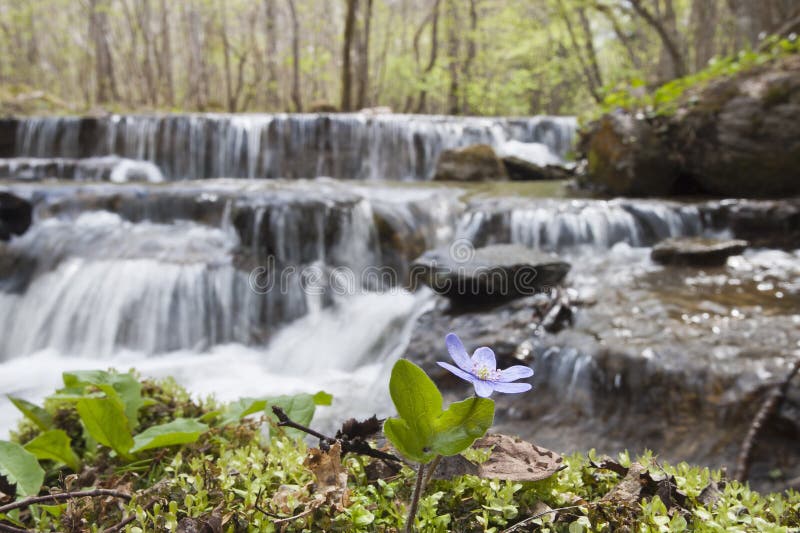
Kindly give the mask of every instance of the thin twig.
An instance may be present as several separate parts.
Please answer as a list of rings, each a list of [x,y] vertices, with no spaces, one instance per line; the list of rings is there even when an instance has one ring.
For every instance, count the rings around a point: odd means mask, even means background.
[[[279,421],[277,425],[281,427],[289,427],[304,432],[317,438],[323,443],[332,445],[339,441],[343,454],[352,453],[363,455],[386,461],[401,462],[400,459],[392,454],[375,449],[365,442],[360,440],[340,439],[327,436],[317,431],[291,420],[282,408],[278,406],[272,406],[272,411],[277,417]]]
[[[547,510],[536,514],[521,521],[500,532],[503,533],[510,533],[514,531],[518,528],[527,525],[533,521],[546,515],[549,514],[566,510],[575,509],[592,505],[588,503],[587,504],[570,506]]]
[[[313,512],[315,507],[312,507],[296,515],[289,517],[279,519],[274,521],[273,524],[278,525],[292,521],[303,517]]]
[[[25,529],[21,529],[4,523],[0,522],[0,533],[29,533],[30,530]]]
[[[33,505],[72,499],[74,498],[104,496],[109,496],[119,498],[129,502],[132,497],[130,494],[110,489],[94,489],[87,491],[80,491],[59,493],[42,496],[32,497],[5,505],[0,507],[0,514],[4,514],[13,510],[27,507]]]
[[[737,461],[736,469],[734,478],[741,481],[745,481],[748,477],[751,460],[752,451],[759,434],[764,428],[771,417],[777,412],[785,398],[790,384],[795,375],[800,371],[800,356],[798,358],[784,379],[774,387],[762,404],[759,410],[754,418],[742,443]]]

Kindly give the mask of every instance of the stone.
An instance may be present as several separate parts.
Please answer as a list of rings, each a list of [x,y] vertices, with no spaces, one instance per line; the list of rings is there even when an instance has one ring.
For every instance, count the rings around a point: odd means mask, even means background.
[[[434,181],[454,181],[467,182],[501,180],[508,180],[508,175],[502,161],[491,146],[484,144],[475,144],[456,150],[444,150],[439,156],[434,177]]]
[[[741,254],[748,246],[748,242],[743,240],[732,240],[701,238],[681,238],[667,239],[657,244],[651,252],[651,258],[656,262],[671,265],[702,266],[723,266],[729,257]]]
[[[450,247],[428,251],[414,261],[411,268],[412,279],[427,285],[437,292],[460,304],[478,305],[505,301],[532,295],[558,285],[570,270],[570,265],[552,254],[534,250],[516,244],[495,245],[474,249],[468,246],[458,247],[458,242]]]
[[[12,235],[22,235],[30,226],[32,222],[32,207],[31,203],[8,192],[0,192],[0,240],[9,240]]]
[[[558,165],[539,165],[530,161],[513,156],[504,156],[502,160],[510,179],[516,181],[543,180],[563,180],[572,178],[572,172],[565,167]]]

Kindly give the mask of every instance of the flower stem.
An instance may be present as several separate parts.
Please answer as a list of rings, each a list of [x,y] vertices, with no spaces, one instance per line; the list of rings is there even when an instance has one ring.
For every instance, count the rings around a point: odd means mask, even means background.
[[[410,533],[413,531],[414,519],[417,511],[418,505],[422,490],[425,468],[425,464],[421,463],[418,466],[416,482],[414,492],[412,497],[411,504],[406,521],[405,533]]]

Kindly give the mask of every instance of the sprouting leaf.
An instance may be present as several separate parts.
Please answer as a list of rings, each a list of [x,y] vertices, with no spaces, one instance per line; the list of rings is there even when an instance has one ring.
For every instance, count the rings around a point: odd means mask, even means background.
[[[98,442],[113,449],[117,454],[126,459],[131,459],[129,451],[133,445],[133,440],[122,403],[116,398],[86,398],[76,401],[76,409],[90,435]]]
[[[43,431],[47,431],[53,427],[52,416],[44,409],[32,403],[20,398],[14,397],[9,395],[8,398],[16,408],[22,412],[24,416],[30,420]]]
[[[83,371],[65,372],[62,376],[65,386],[64,393],[86,393],[85,386],[94,386],[106,393],[108,397],[117,396],[124,407],[124,413],[128,420],[129,427],[134,428],[138,425],[138,411],[145,403],[141,395],[142,384],[131,373],[116,373],[97,370]]]
[[[68,435],[62,430],[55,429],[41,434],[26,444],[24,448],[41,460],[52,460],[66,465],[72,470],[76,472],[80,470],[80,463],[78,458],[70,446],[71,441]]]
[[[267,400],[262,398],[251,398],[245,397],[226,405],[222,412],[220,425],[224,426],[232,423],[236,423],[246,416],[250,415],[265,409]]]
[[[35,456],[16,443],[5,441],[0,441],[0,475],[4,476],[9,484],[16,484],[17,497],[33,496],[38,494],[44,480],[44,472]]]
[[[200,435],[208,430],[208,426],[193,419],[178,418],[170,422],[149,428],[135,436],[133,440],[134,445],[130,452],[135,453],[150,449],[190,443],[197,441]]]
[[[321,406],[330,406],[332,403],[333,397],[331,394],[324,391],[319,391],[313,395],[313,400],[316,405]]]

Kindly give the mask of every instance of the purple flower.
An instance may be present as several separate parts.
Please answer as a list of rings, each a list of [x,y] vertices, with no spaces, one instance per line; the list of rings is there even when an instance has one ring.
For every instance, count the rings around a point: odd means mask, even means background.
[[[455,334],[449,333],[446,337],[446,345],[452,359],[456,363],[457,367],[445,362],[437,362],[438,365],[448,370],[457,376],[473,384],[477,395],[481,397],[488,397],[495,391],[505,393],[521,393],[529,390],[533,387],[527,383],[510,383],[513,381],[533,376],[534,371],[526,366],[516,365],[500,371],[496,367],[496,360],[494,352],[488,347],[479,347],[470,358],[461,341]]]

